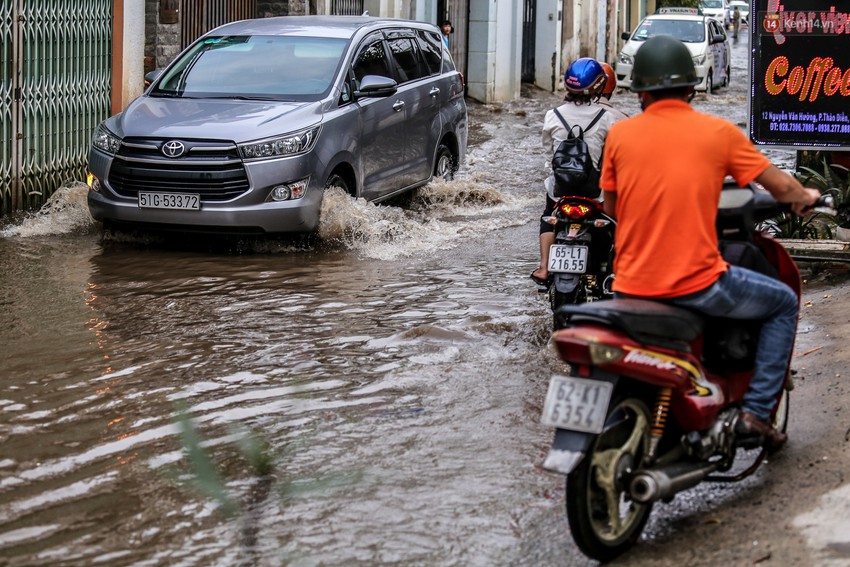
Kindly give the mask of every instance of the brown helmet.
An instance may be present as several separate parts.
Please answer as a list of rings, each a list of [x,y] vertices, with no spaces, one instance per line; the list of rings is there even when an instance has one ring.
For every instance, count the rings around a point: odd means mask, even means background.
[[[604,62],[600,62],[601,65],[606,75],[606,82],[600,94],[609,98],[614,91],[616,87],[616,76],[613,68],[608,64]]]

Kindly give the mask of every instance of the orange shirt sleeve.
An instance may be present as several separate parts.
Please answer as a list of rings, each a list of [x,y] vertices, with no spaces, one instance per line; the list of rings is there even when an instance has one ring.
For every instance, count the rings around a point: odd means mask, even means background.
[[[753,181],[772,164],[734,124],[728,123],[729,133],[728,137],[729,165],[730,173],[739,185],[743,186]]]

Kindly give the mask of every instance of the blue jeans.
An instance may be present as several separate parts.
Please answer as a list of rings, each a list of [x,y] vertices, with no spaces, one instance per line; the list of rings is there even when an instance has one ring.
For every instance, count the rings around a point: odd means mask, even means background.
[[[779,391],[784,384],[795,336],[798,316],[798,298],[791,288],[782,282],[760,273],[737,266],[729,266],[727,272],[713,284],[704,290],[681,297],[664,299],[666,303],[688,308],[713,316],[749,320],[763,320],[755,357],[754,373],[742,404],[744,410],[768,422]]]

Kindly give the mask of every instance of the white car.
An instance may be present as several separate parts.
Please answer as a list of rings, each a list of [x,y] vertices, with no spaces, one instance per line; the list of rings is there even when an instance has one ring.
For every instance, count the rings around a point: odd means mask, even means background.
[[[717,21],[720,25],[725,27],[729,22],[731,11],[728,6],[726,0],[703,0],[700,4],[700,8],[705,16],[709,17]]]
[[[741,24],[745,25],[749,25],[749,15],[750,7],[749,3],[741,0],[734,0],[729,3],[729,9],[730,19],[736,6],[738,8],[741,20]]]
[[[634,56],[645,40],[656,35],[671,35],[684,43],[691,53],[700,82],[695,88],[700,91],[711,93],[717,86],[729,86],[731,70],[731,50],[725,30],[716,20],[697,13],[696,9],[689,11],[679,8],[668,11],[661,9],[659,14],[650,15],[643,19],[633,33],[624,32],[621,37],[627,41],[620,52],[616,65],[617,87],[630,88]]]

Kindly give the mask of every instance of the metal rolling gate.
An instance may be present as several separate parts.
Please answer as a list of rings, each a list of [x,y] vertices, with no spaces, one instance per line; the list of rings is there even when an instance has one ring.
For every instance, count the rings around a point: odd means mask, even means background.
[[[0,14],[0,108],[2,153],[0,157],[0,215],[15,210],[33,209],[41,205],[60,186],[74,180],[84,180],[87,153],[93,130],[110,112],[111,78],[112,0],[4,0]]]

